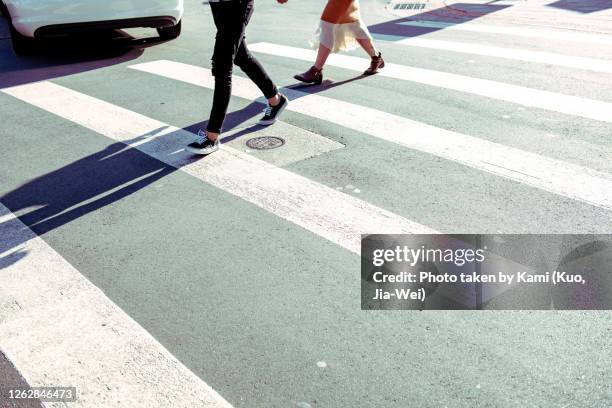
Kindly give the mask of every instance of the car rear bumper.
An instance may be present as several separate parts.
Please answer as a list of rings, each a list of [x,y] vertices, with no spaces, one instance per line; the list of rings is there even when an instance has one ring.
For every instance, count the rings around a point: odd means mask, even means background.
[[[35,0],[4,0],[11,17],[14,27],[23,35],[30,37],[42,37],[62,35],[85,29],[111,29],[141,27],[165,27],[173,25],[180,21],[184,11],[183,0],[49,0],[45,1]]]
[[[159,17],[151,17],[101,21],[74,23],[47,25],[36,29],[34,33],[34,38],[51,38],[74,34],[79,32],[96,30],[117,29],[140,27],[168,27],[176,25],[178,21],[174,17],[168,16],[161,16]]]

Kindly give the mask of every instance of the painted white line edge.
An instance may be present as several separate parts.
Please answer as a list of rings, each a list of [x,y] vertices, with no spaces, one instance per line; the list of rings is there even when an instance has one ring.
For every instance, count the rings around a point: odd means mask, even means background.
[[[454,41],[449,41],[419,38],[407,38],[396,40],[397,36],[393,36],[389,39],[384,35],[375,35],[376,39],[387,41],[397,44],[422,48],[426,48],[491,57],[560,66],[583,70],[607,73],[612,73],[612,61],[593,58],[580,57],[548,52],[524,50],[520,49],[503,47],[491,46],[483,44]]]
[[[612,45],[612,35],[586,33],[575,31],[569,31],[553,30],[540,28],[493,25],[489,25],[478,23],[462,23],[458,24],[454,23],[442,22],[422,20],[423,21],[409,21],[399,22],[398,24],[415,27],[432,28],[457,31],[465,31],[486,33],[512,35],[516,36],[542,38],[567,41],[580,42],[587,42],[595,44],[603,44]]]
[[[314,94],[309,94],[290,89],[283,90],[292,100],[287,109],[296,112],[333,123],[412,149],[430,154],[569,198],[585,202],[601,208],[612,209],[612,175],[576,165],[456,132],[446,130],[374,109]],[[131,66],[130,68],[211,89],[214,89],[214,79],[209,69],[177,62],[161,60]],[[261,97],[260,92],[254,84],[246,78],[234,76],[233,94],[246,99],[254,99]]]
[[[113,139],[134,147],[155,158],[316,234],[355,253],[360,254],[361,234],[382,233],[438,233],[432,229],[346,194],[258,159],[227,146],[222,146],[221,150],[203,159],[195,160],[193,155],[182,149],[196,138],[193,134],[104,101],[80,93],[50,82],[40,82],[4,89],[3,92],[16,98]]]
[[[0,280],[0,347],[31,386],[73,386],[77,388],[77,401],[67,405],[73,407],[187,407],[231,408],[230,404],[180,362],[166,349],[46,243],[38,237],[4,206],[0,203]],[[46,406],[64,406],[58,402]]]
[[[605,122],[612,123],[612,103],[536,89],[489,80],[438,71],[387,63],[385,67],[378,75],[462,92],[466,93],[551,111]],[[313,50],[261,42],[248,45],[251,51],[307,61],[314,61],[316,55]],[[354,71],[361,71],[370,63],[366,59],[346,55],[332,54],[326,64]]]

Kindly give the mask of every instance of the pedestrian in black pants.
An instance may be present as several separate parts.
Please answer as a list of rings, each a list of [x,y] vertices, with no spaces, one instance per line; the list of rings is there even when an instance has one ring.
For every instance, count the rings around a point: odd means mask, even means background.
[[[198,140],[188,145],[187,149],[195,154],[206,155],[219,149],[219,136],[229,103],[231,94],[233,64],[237,65],[259,88],[267,99],[269,106],[264,110],[264,115],[258,123],[262,125],[270,125],[274,123],[280,114],[287,106],[289,102],[285,96],[278,92],[277,88],[255,57],[249,52],[245,39],[245,31],[253,12],[254,0],[209,0],[212,13],[217,32],[212,61],[212,73],[215,79],[215,85],[212,110],[206,131],[199,130],[198,135]],[[282,4],[289,0],[276,0]]]

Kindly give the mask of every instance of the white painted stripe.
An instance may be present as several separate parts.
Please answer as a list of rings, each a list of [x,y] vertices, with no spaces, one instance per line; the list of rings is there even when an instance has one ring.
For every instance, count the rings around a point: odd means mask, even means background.
[[[483,44],[448,41],[419,38],[407,38],[396,40],[397,36],[392,36],[391,41],[396,44],[455,52],[507,59],[561,66],[584,70],[607,73],[612,73],[612,61],[591,58],[571,56],[555,53],[491,46]],[[375,38],[381,40],[389,41],[387,36],[376,35]]]
[[[522,26],[508,26],[488,25],[477,23],[454,23],[431,21],[405,21],[397,24],[416,27],[433,28],[456,31],[464,31],[484,33],[501,34],[526,37],[544,38],[563,41],[582,42],[597,44],[612,45],[612,35],[587,33],[575,31],[565,31],[540,28],[533,28]]]
[[[195,139],[193,134],[128,110],[49,82],[41,82],[4,89],[5,93],[106,136],[134,147],[153,157],[262,208],[280,217],[296,224],[355,253],[360,254],[360,235],[370,233],[437,233],[431,229],[304,177],[274,166],[225,145],[222,150],[202,160],[196,160],[182,148]]]
[[[601,121],[612,123],[612,103],[600,101],[530,88],[488,80],[431,70],[387,63],[385,68],[378,75],[444,88],[518,104]],[[315,51],[311,50],[262,42],[250,45],[251,51],[308,61],[315,61]],[[334,54],[328,60],[326,64],[355,71],[362,71],[363,67],[369,65],[369,60],[346,55]]]
[[[455,132],[442,129],[378,110],[314,94],[309,94],[289,89],[283,90],[293,100],[287,109],[296,112],[333,123],[403,146],[454,161],[484,171],[507,178],[550,192],[612,210],[612,175],[569,163]],[[211,89],[214,87],[214,79],[208,69],[176,62],[162,60],[135,65],[131,68]],[[261,94],[256,86],[246,78],[234,76],[234,95],[248,99],[255,99]]]
[[[0,204],[0,347],[31,386],[73,386],[77,388],[77,401],[66,406],[74,407],[192,407],[231,408],[231,405],[181,363],[167,350],[47,244],[19,220],[4,206]],[[48,406],[65,406],[59,403]]]

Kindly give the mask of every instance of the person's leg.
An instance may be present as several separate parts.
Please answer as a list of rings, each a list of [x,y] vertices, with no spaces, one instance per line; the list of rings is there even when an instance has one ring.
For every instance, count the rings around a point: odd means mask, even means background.
[[[244,37],[238,48],[234,62],[258,87],[266,98],[271,106],[276,106],[280,101],[280,96],[277,88],[273,81],[272,81],[263,67],[255,57],[250,53]]]
[[[279,93],[277,87],[268,75],[263,67],[253,55],[249,51],[244,35],[247,26],[253,13],[254,7],[254,0],[243,0],[242,5],[243,24],[242,31],[243,34],[237,48],[234,63],[242,69],[245,73],[258,87],[267,99],[269,107],[265,111],[264,117],[259,120],[257,124],[264,125],[270,125],[274,123],[287,106],[289,102],[285,96]]]
[[[379,53],[376,49],[371,39],[357,39],[357,41],[370,57],[375,57],[379,55]]]
[[[378,73],[385,65],[382,55],[375,47],[371,39],[363,39],[359,38],[361,39],[356,39],[361,46],[368,54],[371,58],[371,62],[369,67],[364,73],[364,75],[372,75]]]
[[[301,81],[306,83],[317,84],[321,84],[323,80],[323,76],[322,71],[327,59],[331,53],[330,49],[321,44],[320,43],[318,50],[316,59],[314,65],[307,71],[303,73],[295,75],[294,78]]]
[[[277,87],[269,77],[264,69],[261,65],[248,49],[245,39],[243,38],[240,44],[234,61],[260,89],[268,101],[268,108],[265,109],[265,115],[257,123],[261,125],[270,125],[276,122],[278,116],[282,113],[289,103],[287,97],[278,92]]]
[[[219,137],[229,104],[231,94],[233,63],[236,52],[243,35],[242,15],[238,0],[229,2],[218,2],[210,3],[213,18],[217,31],[212,60],[212,73],[215,79],[215,85],[213,95],[213,102],[206,131],[199,130],[197,140],[188,145],[186,149],[194,154],[205,155],[212,153],[219,149]]]
[[[329,56],[335,48],[335,43],[337,24],[330,23],[327,17],[334,16],[339,12],[333,8],[338,6],[342,9],[348,7],[348,3],[344,5],[339,2],[335,2],[329,1],[323,13],[317,33],[318,38],[314,42],[318,43],[317,55],[313,65],[305,72],[295,75],[294,78],[305,83],[316,84],[322,84],[323,80],[323,68]]]
[[[276,105],[280,101],[277,88],[273,81],[270,78],[263,67],[255,57],[249,51],[244,34],[237,49],[234,62],[259,88],[272,106]],[[243,22],[243,34],[250,21],[254,10],[254,1],[247,1],[245,4]]]
[[[316,59],[314,65],[318,70],[322,70],[328,58],[331,53],[330,49],[322,45],[319,45],[319,46]]]
[[[244,26],[241,22],[242,20],[241,9],[237,1],[228,2],[210,3],[213,19],[217,28],[217,32],[212,59],[212,73],[215,79],[215,86],[213,94],[213,103],[207,127],[208,138],[213,141],[218,138],[227,112],[231,95],[232,84],[233,62],[239,45],[244,33]]]
[[[359,26],[356,30],[355,36],[357,41],[370,57],[371,61],[369,68],[364,72],[364,75],[372,75],[378,73],[385,65],[381,52],[378,51],[374,45],[371,35],[366,25],[360,19]]]

